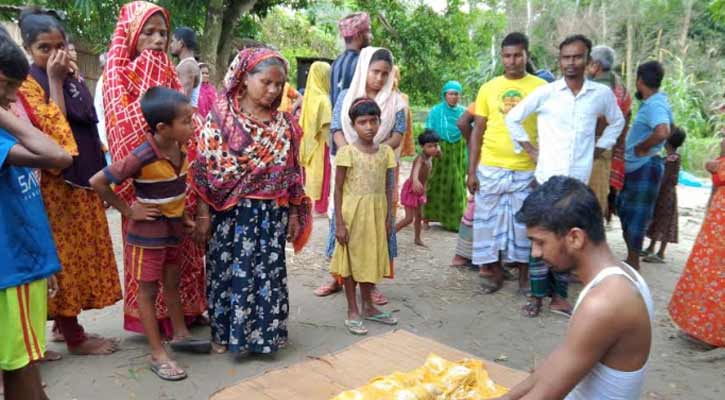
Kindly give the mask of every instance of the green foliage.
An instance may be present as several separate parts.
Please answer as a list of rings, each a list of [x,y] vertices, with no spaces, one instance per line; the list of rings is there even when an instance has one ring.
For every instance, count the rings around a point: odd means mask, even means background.
[[[682,168],[687,171],[701,177],[706,177],[710,175],[704,168],[705,163],[718,157],[720,152],[720,143],[723,138],[717,137],[697,138],[689,136],[679,152],[682,158]]]
[[[702,82],[698,82],[693,74],[687,71],[684,64],[680,58],[675,57],[665,77],[661,90],[668,95],[668,98],[672,108],[676,124],[681,126],[686,130],[688,137],[695,138],[702,138],[712,136],[714,128],[704,111],[703,99],[704,95],[701,89]]]

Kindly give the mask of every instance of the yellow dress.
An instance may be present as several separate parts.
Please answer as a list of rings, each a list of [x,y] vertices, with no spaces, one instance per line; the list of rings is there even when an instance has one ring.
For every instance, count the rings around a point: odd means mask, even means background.
[[[332,258],[330,269],[332,273],[344,278],[351,276],[357,282],[376,283],[391,272],[385,223],[387,217],[386,178],[387,170],[396,168],[395,154],[390,146],[381,143],[376,154],[369,154],[362,152],[352,145],[345,146],[338,151],[335,160],[337,166],[347,167],[345,182],[343,188],[343,195],[341,213],[349,235],[349,241],[346,247],[337,242]]]
[[[474,359],[465,359],[459,362],[451,362],[431,353],[424,365],[408,373],[396,372],[388,376],[375,378],[362,388],[343,392],[331,400],[437,400],[441,399],[454,400],[480,400],[497,398],[507,393],[508,389],[493,382],[490,378],[482,362]]]

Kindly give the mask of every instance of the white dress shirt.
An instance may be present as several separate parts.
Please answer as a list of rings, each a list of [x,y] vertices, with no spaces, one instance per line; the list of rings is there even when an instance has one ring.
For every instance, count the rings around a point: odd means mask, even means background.
[[[595,146],[602,149],[612,149],[624,127],[625,121],[611,88],[586,79],[578,95],[574,96],[563,78],[554,82],[539,87],[507,113],[506,124],[518,152],[523,150],[517,143],[531,141],[521,122],[533,113],[537,113],[537,120],[539,151],[535,176],[538,183],[542,184],[555,175],[569,176],[588,184],[592,168],[595,142],[595,133],[598,116],[603,115],[609,124]]]

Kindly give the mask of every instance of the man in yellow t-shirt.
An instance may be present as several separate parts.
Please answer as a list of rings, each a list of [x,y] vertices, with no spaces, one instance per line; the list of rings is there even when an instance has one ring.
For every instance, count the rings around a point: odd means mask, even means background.
[[[475,208],[473,220],[473,242],[472,263],[480,266],[480,273],[486,280],[484,289],[486,293],[496,292],[502,287],[504,278],[503,264],[515,264],[519,270],[519,290],[524,293],[529,284],[528,265],[531,245],[524,225],[516,222],[514,217],[531,190],[531,184],[534,179],[535,163],[526,152],[514,152],[514,145],[505,123],[505,116],[513,107],[538,87],[547,83],[543,80],[527,72],[528,53],[528,38],[522,33],[515,32],[506,36],[502,42],[501,51],[505,74],[486,83],[480,88],[475,104],[475,123],[469,144],[468,188],[475,197]],[[532,140],[536,139],[536,117],[532,116],[523,123]]]

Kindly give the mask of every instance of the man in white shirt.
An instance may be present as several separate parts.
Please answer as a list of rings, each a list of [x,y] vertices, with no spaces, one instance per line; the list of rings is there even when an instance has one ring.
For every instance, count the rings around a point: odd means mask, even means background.
[[[583,35],[571,35],[559,45],[559,60],[563,78],[538,88],[509,111],[506,117],[506,124],[513,140],[526,151],[537,164],[535,174],[536,183],[542,185],[552,176],[561,175],[571,177],[587,184],[591,174],[594,156],[612,148],[621,132],[625,122],[614,95],[609,87],[584,79],[593,43]],[[571,316],[571,306],[567,300],[568,278],[565,274],[553,272],[540,260],[532,260],[530,267],[531,290],[533,299],[523,308],[526,316],[535,316],[540,311],[544,297],[552,296],[550,311]],[[534,146],[522,122],[533,113],[537,113],[538,147]],[[594,140],[598,116],[603,116],[608,124],[598,141]]]

